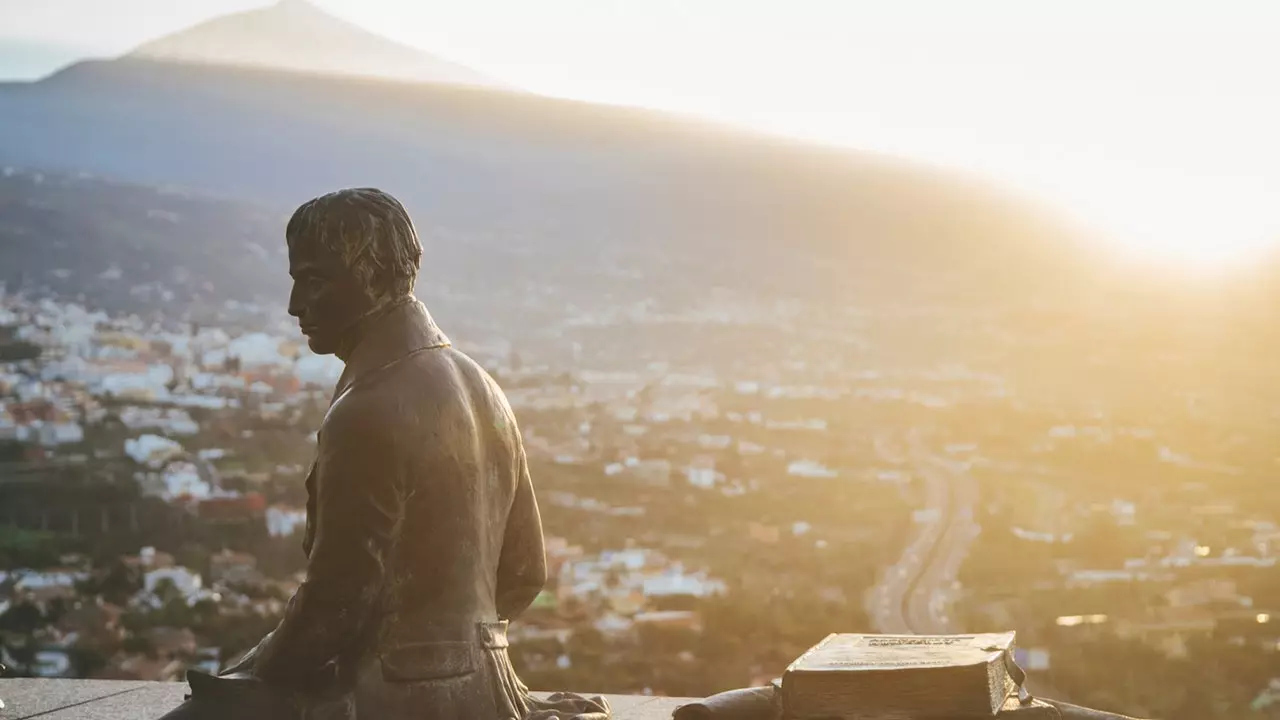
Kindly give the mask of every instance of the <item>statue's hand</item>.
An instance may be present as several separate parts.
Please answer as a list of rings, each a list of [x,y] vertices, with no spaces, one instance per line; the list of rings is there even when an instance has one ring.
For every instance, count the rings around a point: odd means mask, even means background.
[[[258,654],[271,638],[274,633],[274,630],[263,637],[256,646],[251,649],[240,658],[237,662],[218,673],[219,676],[226,676],[234,674],[251,674],[253,670]]]
[[[234,675],[247,675],[252,673],[254,663],[256,658],[258,647],[255,647],[241,657],[238,661],[219,672],[217,676],[224,677]]]

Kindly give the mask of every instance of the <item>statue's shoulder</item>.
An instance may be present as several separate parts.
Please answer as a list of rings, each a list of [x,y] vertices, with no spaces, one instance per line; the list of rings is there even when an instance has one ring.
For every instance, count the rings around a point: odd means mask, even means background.
[[[454,409],[462,399],[471,394],[461,386],[471,384],[466,379],[484,371],[464,354],[449,347],[418,350],[359,376],[333,402],[323,422],[323,430],[340,429],[357,432],[399,425],[411,417],[420,419],[424,413],[444,413]]]
[[[451,348],[427,348],[407,353],[380,365],[364,369],[338,398],[332,407],[347,406],[354,408],[350,412],[364,413],[385,410],[398,404],[401,399],[410,396],[435,393],[447,386],[451,372],[450,367],[456,364],[456,360],[448,355]]]
[[[387,421],[393,417],[394,405],[380,401],[378,397],[362,390],[354,385],[340,395],[334,402],[325,416],[317,439],[323,448],[351,442],[364,442],[376,433],[377,428],[386,426]]]

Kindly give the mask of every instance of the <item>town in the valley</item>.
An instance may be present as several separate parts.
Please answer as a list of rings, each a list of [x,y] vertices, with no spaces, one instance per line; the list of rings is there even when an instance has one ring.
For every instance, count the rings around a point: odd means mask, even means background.
[[[956,363],[913,369],[823,362],[793,353],[749,367],[649,361],[639,366],[594,368],[580,348],[567,368],[540,361],[538,352],[495,340],[459,337],[456,344],[483,364],[504,387],[519,419],[544,519],[550,581],[529,612],[514,625],[515,659],[531,685],[617,692],[691,695],[771,680],[803,649],[830,631],[947,632],[1014,629],[1031,684],[1088,703],[1158,708],[1158,695],[1215,691],[1198,701],[1267,707],[1280,690],[1271,676],[1280,652],[1280,534],[1275,493],[1242,502],[1275,467],[1273,435],[1251,434],[1247,415],[1214,434],[1190,432],[1196,413],[1214,410],[1185,397],[1142,419],[1136,405],[1106,409],[1023,393],[1012,379]],[[189,667],[215,672],[271,629],[303,574],[304,476],[341,361],[310,353],[300,335],[265,309],[230,302],[226,326],[113,314],[64,298],[9,291],[0,299],[0,566],[0,635],[8,671],[37,676],[175,680]],[[699,325],[709,343],[735,320],[703,315],[665,321]]]

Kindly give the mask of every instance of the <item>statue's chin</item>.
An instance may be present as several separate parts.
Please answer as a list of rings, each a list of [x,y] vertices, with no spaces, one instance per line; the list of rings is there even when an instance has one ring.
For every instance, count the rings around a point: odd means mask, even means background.
[[[333,354],[335,350],[334,344],[328,339],[322,336],[309,336],[307,339],[308,345],[312,352],[319,355]]]

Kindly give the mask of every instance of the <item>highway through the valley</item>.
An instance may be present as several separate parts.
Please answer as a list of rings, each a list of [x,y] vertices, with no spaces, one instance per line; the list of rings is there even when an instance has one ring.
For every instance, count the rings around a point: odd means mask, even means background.
[[[907,438],[907,451],[917,476],[924,485],[925,506],[914,514],[915,530],[899,561],[884,572],[879,583],[868,592],[866,600],[869,617],[879,632],[894,634],[941,634],[961,632],[951,615],[951,606],[958,590],[958,572],[979,529],[974,519],[974,510],[978,501],[978,485],[969,474],[967,464],[935,455],[926,446],[918,433],[913,431]]]

